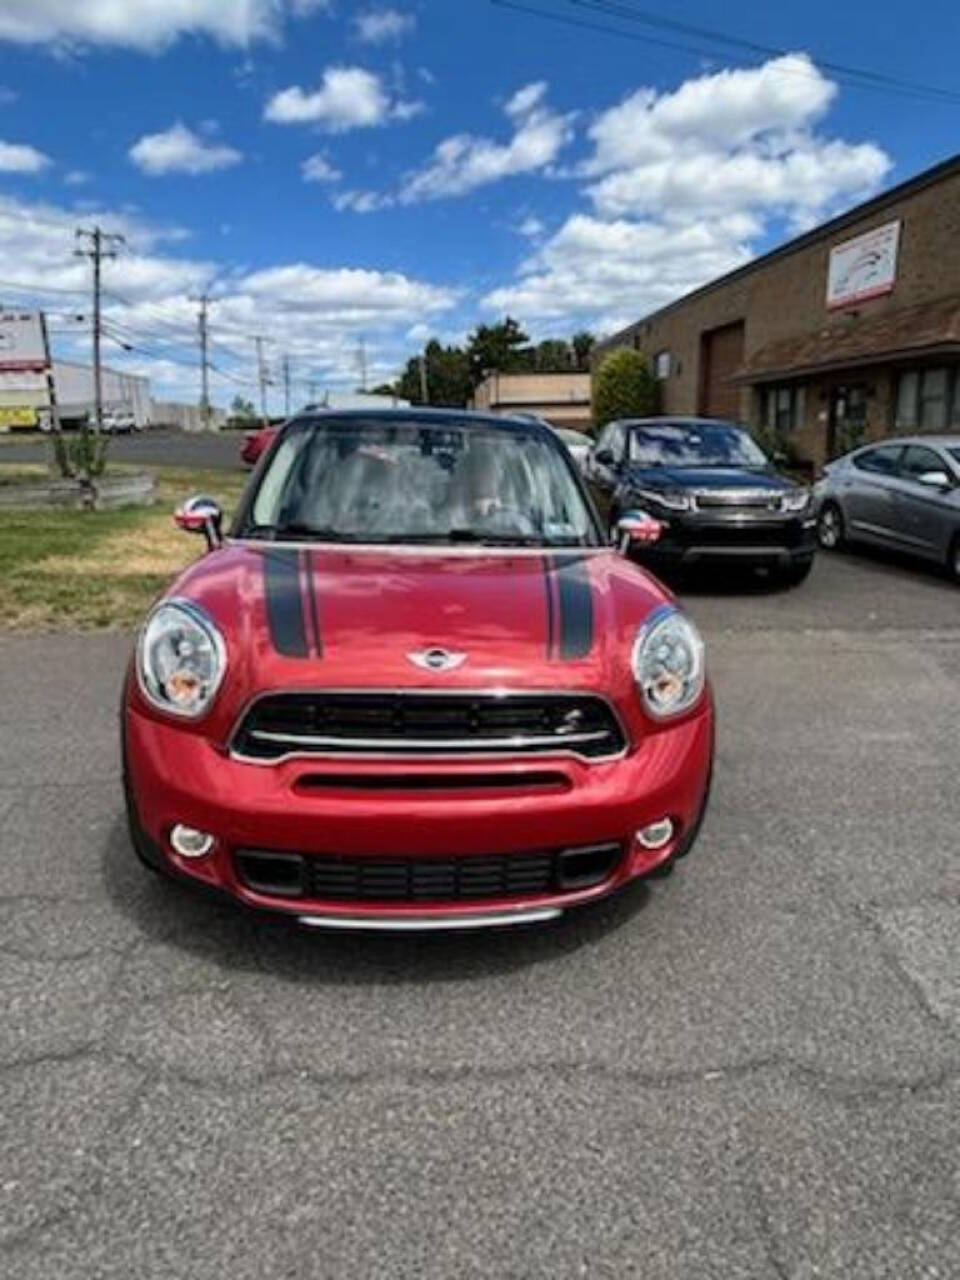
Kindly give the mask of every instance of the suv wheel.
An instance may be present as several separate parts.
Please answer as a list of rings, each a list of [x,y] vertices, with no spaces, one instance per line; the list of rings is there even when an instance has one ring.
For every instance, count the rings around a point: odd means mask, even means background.
[[[841,548],[845,538],[844,521],[842,511],[835,502],[829,501],[822,506],[817,521],[816,533],[819,545],[826,550],[837,550]]]

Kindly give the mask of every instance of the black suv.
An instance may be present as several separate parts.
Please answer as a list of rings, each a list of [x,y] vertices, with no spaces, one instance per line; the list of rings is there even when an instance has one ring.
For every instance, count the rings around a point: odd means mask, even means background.
[[[773,570],[784,582],[799,583],[809,574],[815,551],[815,522],[809,490],[778,474],[773,464],[741,426],[712,419],[665,417],[612,422],[602,431],[590,460],[588,476],[598,502],[613,531],[621,518],[643,514],[659,522],[660,532],[631,543],[631,555],[653,568],[686,568],[709,561]]]

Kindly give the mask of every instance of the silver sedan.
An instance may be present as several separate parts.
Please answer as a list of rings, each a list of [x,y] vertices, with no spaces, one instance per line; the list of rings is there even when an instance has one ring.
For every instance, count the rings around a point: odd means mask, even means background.
[[[943,564],[955,581],[960,581],[960,435],[900,437],[864,446],[829,464],[813,491],[817,507],[817,534],[821,547],[834,550],[846,542],[860,542],[897,549]]]

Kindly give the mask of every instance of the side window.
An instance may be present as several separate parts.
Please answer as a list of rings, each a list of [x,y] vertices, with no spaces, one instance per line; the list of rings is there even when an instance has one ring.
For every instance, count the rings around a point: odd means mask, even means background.
[[[627,435],[626,429],[622,426],[616,426],[612,428],[611,440],[609,447],[617,463],[624,461],[625,455],[625,446]]]
[[[949,472],[945,462],[935,451],[927,447],[912,445],[907,447],[900,467],[901,473],[906,479],[916,480],[924,474],[931,472]]]
[[[903,450],[903,445],[885,445],[869,449],[855,456],[853,460],[855,467],[860,470],[875,474],[891,476],[897,473],[899,460]]]

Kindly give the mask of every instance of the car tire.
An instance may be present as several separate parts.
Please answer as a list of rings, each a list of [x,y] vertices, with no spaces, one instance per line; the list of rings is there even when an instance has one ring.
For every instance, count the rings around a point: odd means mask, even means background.
[[[947,554],[946,566],[948,575],[954,583],[960,584],[960,532],[954,536]]]
[[[832,501],[827,501],[822,506],[817,519],[816,532],[819,546],[828,551],[841,549],[845,541],[845,527],[843,513],[838,504]]]

